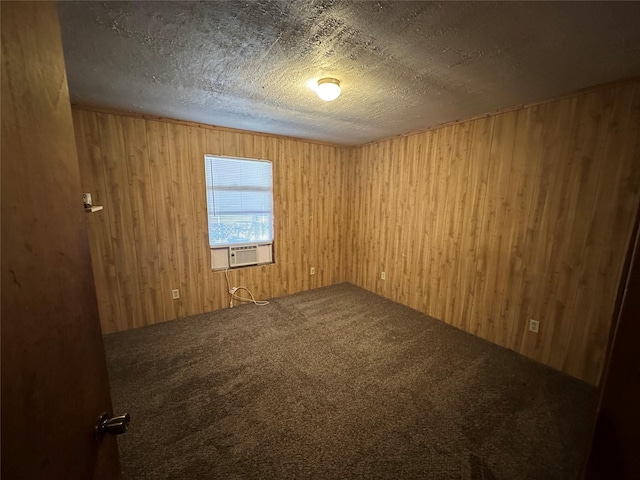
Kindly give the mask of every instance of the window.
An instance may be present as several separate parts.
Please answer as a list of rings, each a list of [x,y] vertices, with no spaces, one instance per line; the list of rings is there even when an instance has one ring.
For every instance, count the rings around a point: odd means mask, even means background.
[[[269,243],[273,242],[273,206],[272,165],[270,161],[205,155],[209,240],[211,248],[230,245]]]

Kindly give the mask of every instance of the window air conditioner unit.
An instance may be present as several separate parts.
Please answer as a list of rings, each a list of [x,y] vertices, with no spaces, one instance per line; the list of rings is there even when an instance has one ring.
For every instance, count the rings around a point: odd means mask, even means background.
[[[272,243],[267,244],[261,244],[238,246],[221,247],[217,248],[211,248],[211,265],[213,270],[223,270],[227,268],[231,268],[248,266],[269,264],[273,263],[272,248]]]
[[[229,247],[229,266],[230,268],[242,266],[255,265],[258,263],[258,245],[245,246]]]

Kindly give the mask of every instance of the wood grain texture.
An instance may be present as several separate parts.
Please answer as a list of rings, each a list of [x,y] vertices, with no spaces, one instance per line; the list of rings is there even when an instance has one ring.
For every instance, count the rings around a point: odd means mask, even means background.
[[[639,200],[640,182],[640,82],[636,81],[424,132],[354,148],[346,168],[349,198],[347,238],[348,281],[417,309],[457,327],[597,385],[600,377],[617,290]],[[541,321],[539,335],[527,331],[530,317]],[[380,280],[380,272],[386,271],[386,280]]]
[[[112,436],[97,441],[93,438],[95,425],[103,412],[112,410],[91,262],[90,249],[80,187],[80,179],[58,18],[55,2],[1,2],[1,158],[1,219],[2,289],[1,293],[2,329],[1,341],[2,479],[121,479],[116,441]],[[110,258],[110,244],[94,240],[98,258]],[[111,279],[106,275],[97,288],[108,291]],[[86,152],[89,157],[95,153],[89,140]]]
[[[233,286],[244,285],[258,298],[269,298],[346,281],[346,186],[343,173],[348,154],[346,149],[286,138],[98,112],[74,107],[73,113],[82,179],[83,191],[92,193],[94,204],[106,206],[103,211],[89,215],[90,236],[103,332],[108,333],[227,307],[229,301],[224,273],[211,271],[208,241],[204,170],[204,154],[215,154],[272,160],[274,170],[275,264],[229,271]],[[180,299],[172,300],[170,290],[180,289]],[[308,275],[311,266],[317,268],[314,276]]]
[[[248,286],[258,297],[268,298],[347,280],[594,384],[600,377],[614,299],[638,201],[640,177],[640,83],[627,81],[580,94],[350,149],[268,135],[94,111],[78,107],[73,110],[84,190],[94,193],[94,203],[105,204],[105,212],[92,215],[90,236],[104,332],[113,332],[228,306],[224,275],[210,271],[202,158],[206,153],[270,159],[274,162],[275,265],[231,271],[232,284]],[[539,335],[527,332],[530,317],[542,321]],[[179,287],[182,298],[172,301],[169,291]],[[316,266],[316,276],[308,275],[310,266]],[[384,270],[388,280],[379,279]]]

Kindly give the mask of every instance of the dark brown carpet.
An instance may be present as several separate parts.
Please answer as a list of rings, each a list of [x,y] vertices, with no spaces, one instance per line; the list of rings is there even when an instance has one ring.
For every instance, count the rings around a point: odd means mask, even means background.
[[[536,479],[574,479],[579,471],[596,394],[593,387],[412,310],[347,283],[272,300],[269,306],[247,305],[105,336],[115,410],[132,414],[130,432],[118,438],[125,479]]]

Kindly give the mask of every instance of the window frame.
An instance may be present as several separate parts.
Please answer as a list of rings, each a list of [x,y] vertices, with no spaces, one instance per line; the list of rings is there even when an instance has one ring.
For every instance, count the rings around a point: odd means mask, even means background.
[[[205,195],[206,209],[207,237],[208,245],[211,250],[254,245],[262,246],[271,245],[271,250],[275,241],[275,223],[274,200],[274,170],[273,161],[267,159],[242,157],[238,156],[232,156],[204,153],[205,173]],[[210,191],[215,191],[213,178],[214,172],[214,159],[220,159],[241,161],[248,162],[260,162],[269,164],[270,168],[270,189],[268,190],[270,195],[270,210],[268,214],[270,222],[270,239],[257,240],[251,241],[241,241],[212,244],[211,228],[211,224],[210,220],[211,216],[209,196]],[[211,169],[211,183],[208,182],[208,173],[210,167]],[[215,206],[214,200],[210,205]],[[248,191],[246,190],[238,189],[238,191]],[[242,216],[242,213],[237,214]]]

